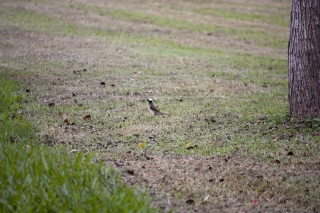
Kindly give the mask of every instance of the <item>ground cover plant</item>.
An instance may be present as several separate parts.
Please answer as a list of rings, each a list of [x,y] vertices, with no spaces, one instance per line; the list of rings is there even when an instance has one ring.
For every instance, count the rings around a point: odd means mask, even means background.
[[[18,93],[18,87],[4,74],[0,72],[0,98],[1,102],[0,107],[1,118],[0,139],[0,192],[1,196],[0,203],[0,212],[154,212],[157,210],[148,206],[148,200],[143,196],[139,198],[132,190],[123,185],[119,178],[119,175],[115,174],[114,170],[107,168],[101,163],[96,163],[94,157],[87,154],[85,155],[81,152],[69,153],[64,150],[42,144],[37,141],[36,133],[33,127],[21,114],[23,108],[21,103],[23,96]]]
[[[125,183],[147,191],[153,199],[152,204],[162,211],[189,212],[254,212],[277,211],[284,212],[319,211],[319,124],[318,120],[298,121],[289,119],[287,95],[287,49],[290,15],[290,1],[137,1],[57,1],[33,0],[29,1],[1,1],[0,13],[1,41],[0,69],[11,69],[11,77],[23,82],[24,88],[27,92],[25,113],[39,129],[39,136],[42,143],[51,146],[62,146],[66,149],[97,154],[97,160],[122,172],[122,178]],[[161,110],[169,115],[153,117],[148,111],[146,98],[153,98],[154,102]]]

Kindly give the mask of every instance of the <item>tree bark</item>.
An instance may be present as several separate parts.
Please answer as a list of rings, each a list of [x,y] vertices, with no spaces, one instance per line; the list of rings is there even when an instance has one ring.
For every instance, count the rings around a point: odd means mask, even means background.
[[[288,48],[288,60],[289,66],[288,70],[289,92],[290,116],[296,118],[314,118],[319,116],[320,108],[320,0],[292,0],[292,6],[289,43]]]

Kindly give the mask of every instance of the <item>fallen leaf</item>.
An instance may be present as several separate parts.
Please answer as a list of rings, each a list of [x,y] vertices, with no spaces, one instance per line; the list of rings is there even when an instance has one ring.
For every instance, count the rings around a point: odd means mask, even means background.
[[[148,160],[153,160],[154,158],[146,156],[144,157]]]
[[[190,142],[186,144],[186,148],[193,146],[192,145],[192,143]]]
[[[15,142],[15,138],[12,136],[10,136],[10,141],[11,143]]]
[[[67,120],[69,119],[65,119],[63,122],[68,125],[71,123]]]
[[[126,172],[127,173],[131,175],[134,175],[134,170],[132,169],[127,169]]]
[[[192,199],[189,199],[185,202],[190,205],[194,205],[195,203],[196,202]]]
[[[211,195],[207,195],[205,196],[203,201],[207,201],[210,196]]]
[[[180,64],[183,64],[183,59],[181,57],[179,58]]]
[[[197,148],[199,146],[197,145],[188,147],[185,148],[189,150],[190,149]]]
[[[138,146],[141,148],[144,148],[146,144],[146,141],[145,141],[141,143],[140,142]]]
[[[82,118],[86,121],[91,120],[91,115],[87,115]]]
[[[55,103],[53,102],[51,102],[47,104],[49,105],[47,106],[51,107],[55,106]]]

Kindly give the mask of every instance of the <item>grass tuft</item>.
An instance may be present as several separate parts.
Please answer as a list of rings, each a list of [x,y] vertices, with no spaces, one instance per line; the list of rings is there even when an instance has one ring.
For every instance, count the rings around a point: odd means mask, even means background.
[[[80,151],[73,154],[69,154],[61,147],[49,147],[36,141],[36,134],[32,125],[20,116],[18,112],[22,107],[21,100],[24,98],[18,92],[18,87],[6,76],[1,73],[0,84],[1,115],[0,132],[1,137],[0,148],[0,212],[154,212],[157,210],[149,206],[149,202],[144,193],[138,196],[131,189],[127,188],[121,181],[113,169],[106,168],[104,164],[100,162],[96,162],[94,155],[84,154]]]

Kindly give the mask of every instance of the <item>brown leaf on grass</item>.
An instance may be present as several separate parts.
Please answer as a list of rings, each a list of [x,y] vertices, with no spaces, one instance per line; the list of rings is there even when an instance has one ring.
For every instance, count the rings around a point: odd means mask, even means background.
[[[12,136],[10,136],[10,142],[13,143],[16,141],[14,137]]]
[[[55,103],[53,102],[51,102],[47,104],[49,105],[47,106],[51,107],[55,106]]]
[[[192,199],[188,199],[186,202],[186,204],[193,205],[195,204],[195,201]]]
[[[195,146],[187,146],[186,148],[187,150],[191,149],[198,148],[198,145],[193,145]]]
[[[127,173],[131,175],[134,175],[134,170],[132,169],[127,169],[126,172]]]
[[[145,155],[145,158],[148,160],[153,160],[155,158],[150,157]]]
[[[289,156],[293,156],[295,154],[291,151],[290,151],[286,154]]]
[[[90,114],[85,116],[82,118],[86,121],[92,120],[91,119],[91,115]]]
[[[66,119],[62,122],[68,125],[71,123],[67,120],[69,119]]]

